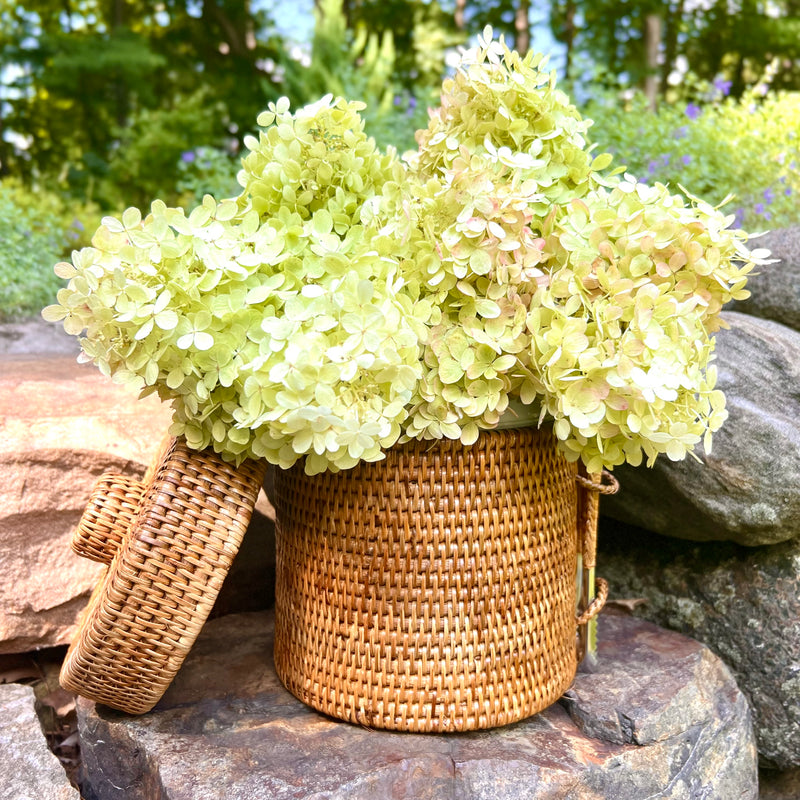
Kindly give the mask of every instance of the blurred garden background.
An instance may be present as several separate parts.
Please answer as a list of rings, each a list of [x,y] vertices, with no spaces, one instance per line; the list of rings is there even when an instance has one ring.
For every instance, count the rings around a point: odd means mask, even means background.
[[[134,205],[145,209],[153,198],[190,208],[208,191],[218,197],[238,194],[236,179],[243,137],[254,131],[256,117],[269,101],[287,95],[294,107],[313,101],[328,92],[365,101],[367,130],[382,146],[414,147],[414,130],[424,126],[457,47],[470,44],[488,23],[521,53],[531,49],[547,53],[560,82],[584,115],[594,120],[590,138],[642,181],[663,181],[719,203],[733,193],[728,208],[736,226],[761,231],[800,223],[800,0],[315,0],[28,0],[23,5],[0,0],[0,320],[33,315],[52,300],[60,283],[51,268],[74,249],[88,244],[102,216]]]

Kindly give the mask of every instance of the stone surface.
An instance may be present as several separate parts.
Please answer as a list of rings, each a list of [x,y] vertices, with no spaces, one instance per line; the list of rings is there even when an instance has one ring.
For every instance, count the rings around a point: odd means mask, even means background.
[[[659,458],[653,468],[620,467],[614,470],[623,488],[616,496],[603,499],[604,514],[661,534],[699,541],[728,540],[751,546],[781,542],[800,535],[800,426],[800,333],[774,322],[727,311],[724,316],[732,327],[717,334],[718,387],[726,393],[729,419],[714,436],[712,455],[701,455],[702,464],[689,457],[682,462],[671,462],[665,457]]]
[[[231,615],[208,623],[169,691],[150,714],[134,718],[80,699],[78,711],[87,800],[190,800],[199,798],[353,800],[442,800],[505,800],[529,798],[540,800],[660,800],[755,800],[757,793],[756,757],[748,707],[726,667],[700,644],[630,617],[602,617],[598,671],[579,675],[564,705],[557,704],[529,720],[497,730],[454,735],[428,735],[373,731],[330,719],[302,705],[279,684],[272,662],[270,613]]]
[[[13,354],[31,354],[35,353],[51,355],[62,354],[77,356],[80,350],[77,338],[66,333],[60,323],[45,322],[40,316],[13,322],[0,323],[0,355]]]
[[[727,663],[751,704],[762,765],[782,769],[800,766],[800,568],[800,540],[764,548],[746,548],[728,543],[684,543],[604,521],[601,529],[598,571],[608,579],[615,597],[646,598],[647,602],[636,608],[636,614],[702,641]]]
[[[73,555],[68,546],[72,530],[79,519],[97,477],[107,470],[138,476],[150,461],[169,424],[170,411],[153,397],[142,400],[102,376],[94,367],[77,364],[72,356],[40,357],[7,355],[0,359],[0,471],[0,573],[15,578],[5,584],[0,600],[0,652],[16,652],[68,643],[75,628],[77,617],[99,575],[99,565]]]
[[[275,510],[263,491],[259,495],[253,515],[240,547],[221,589],[211,613],[212,618],[243,612],[259,611],[272,608],[275,600],[275,567],[276,563],[275,540]]]
[[[79,800],[79,794],[70,784],[64,770],[55,755],[50,752],[34,709],[34,692],[30,687],[13,684],[2,684],[0,688],[0,766],[0,800]]]
[[[776,321],[800,331],[800,225],[788,228],[772,231],[752,241],[750,247],[763,247],[771,250],[773,258],[778,259],[777,263],[759,268],[758,273],[749,279],[747,287],[751,293],[751,297],[734,305],[735,310]]]

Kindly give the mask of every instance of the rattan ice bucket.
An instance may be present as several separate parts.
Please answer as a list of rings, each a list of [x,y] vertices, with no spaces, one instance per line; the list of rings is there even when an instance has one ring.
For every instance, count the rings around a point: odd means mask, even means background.
[[[584,501],[578,468],[559,453],[550,430],[526,428],[483,433],[472,447],[448,440],[409,443],[392,448],[384,461],[359,465],[352,470],[307,477],[300,466],[275,473],[278,542],[275,665],[284,685],[303,702],[331,716],[370,727],[411,731],[464,731],[504,725],[528,717],[554,702],[571,685],[577,668],[576,563]]]

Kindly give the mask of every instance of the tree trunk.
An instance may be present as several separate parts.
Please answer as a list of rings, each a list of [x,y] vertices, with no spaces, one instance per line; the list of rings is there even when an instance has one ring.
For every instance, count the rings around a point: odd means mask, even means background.
[[[670,6],[667,17],[665,34],[664,38],[665,50],[665,55],[664,62],[661,66],[660,89],[662,95],[666,93],[668,86],[668,79],[675,64],[676,58],[678,54],[678,36],[684,12],[685,0],[679,0],[674,9]]]
[[[111,23],[112,29],[124,26],[125,22],[125,0],[112,0],[111,11]]]
[[[530,46],[530,24],[529,20],[530,0],[518,0],[519,4],[516,11],[515,18],[515,49],[519,54],[524,56],[527,52]]]
[[[650,13],[645,18],[644,42],[645,52],[645,73],[644,92],[650,108],[655,111],[657,104],[659,79],[658,72],[658,56],[661,37],[661,20],[660,16]]]
[[[64,16],[66,32],[71,33],[72,31],[72,11],[70,3],[70,0],[63,0],[62,5]]]
[[[129,99],[127,87],[122,79],[118,78],[114,82],[114,86],[113,90],[115,99],[115,117],[117,125],[121,128],[125,127],[127,123],[129,110]],[[125,25],[125,0],[113,0],[111,7],[111,12],[110,17],[112,33],[121,30]]]
[[[464,31],[466,26],[465,19],[466,0],[456,0],[455,6],[454,19],[455,26],[458,31]]]
[[[575,20],[576,7],[575,0],[567,0],[565,14],[564,37],[564,41],[566,49],[565,68],[565,77],[569,79],[571,71],[573,45],[576,33]]]
[[[0,117],[0,178],[4,177],[10,174],[9,155],[11,151],[11,145],[3,138],[4,130],[4,125],[2,117]]]

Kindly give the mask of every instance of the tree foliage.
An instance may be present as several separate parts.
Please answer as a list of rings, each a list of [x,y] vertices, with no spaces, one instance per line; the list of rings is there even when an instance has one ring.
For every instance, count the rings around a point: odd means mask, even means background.
[[[630,85],[642,85],[651,71],[657,74],[662,95],[668,91],[670,75],[683,61],[697,77],[709,81],[721,76],[732,81],[732,95],[739,97],[774,58],[780,59],[784,66],[775,88],[800,89],[800,4],[794,0],[706,0],[700,3],[681,0],[553,0],[550,4],[550,23],[554,36],[568,48],[568,61],[574,63],[576,54],[580,54],[613,82],[621,81]],[[645,49],[645,31],[648,18],[655,18],[660,32],[657,65],[648,64]]]
[[[249,3],[230,0],[206,0],[200,5],[189,0],[168,0],[157,13],[153,3],[142,2],[83,0],[32,0],[22,7],[0,0],[0,15],[4,30],[0,70],[4,70],[4,94],[0,113],[2,130],[16,132],[21,146],[11,147],[7,135],[1,152],[3,172],[23,175],[28,180],[50,175],[66,188],[112,205],[133,192],[134,199],[161,189],[153,175],[167,179],[175,167],[174,152],[196,145],[217,144],[247,126],[265,102],[264,86],[273,83],[265,64],[279,53],[264,13],[252,11]]]
[[[648,78],[664,98],[675,96],[673,77],[687,66],[696,79],[730,81],[731,96],[739,97],[776,58],[780,63],[772,82],[776,89],[800,88],[800,0],[475,0],[318,0],[315,4],[316,25],[308,63],[280,37],[270,11],[254,0],[164,0],[158,4],[142,0],[29,0],[24,4],[0,0],[0,178],[9,175],[109,207],[146,202],[154,195],[176,199],[183,154],[202,148],[236,157],[242,136],[252,129],[252,121],[268,101],[287,94],[295,107],[331,92],[367,102],[366,129],[383,145],[411,146],[413,130],[425,124],[425,107],[435,104],[446,53],[490,24],[518,49],[525,49],[531,30],[548,23],[553,37],[564,46],[573,79],[591,77],[590,88],[644,85]],[[649,58],[645,51],[645,31],[655,19],[658,38]]]

